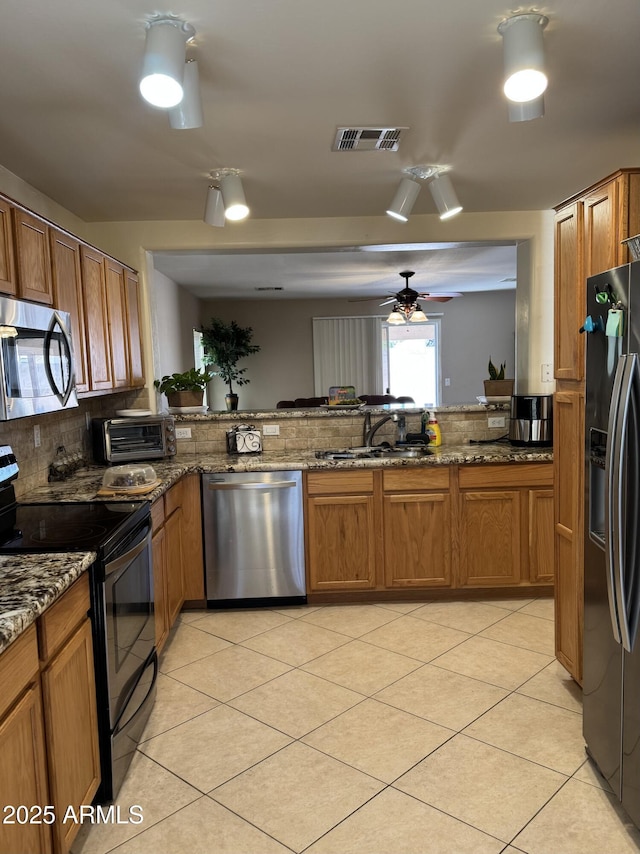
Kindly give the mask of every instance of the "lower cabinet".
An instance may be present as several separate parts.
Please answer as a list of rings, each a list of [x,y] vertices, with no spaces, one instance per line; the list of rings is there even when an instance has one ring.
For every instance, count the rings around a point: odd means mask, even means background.
[[[306,535],[308,590],[311,595],[335,591],[382,591],[446,589],[550,586],[554,582],[553,539],[553,467],[551,463],[510,463],[493,465],[425,466],[306,473]]]
[[[60,854],[68,852],[80,826],[75,820],[63,821],[67,810],[72,809],[77,817],[81,805],[91,803],[100,782],[100,767],[91,625],[88,616],[90,606],[88,576],[83,574],[67,592],[0,656],[0,683],[2,687],[0,706],[0,802],[4,811],[0,828],[0,852],[53,852]],[[29,811],[26,823],[24,809]]]
[[[156,643],[158,654],[162,650],[171,629],[186,599],[203,604],[205,598],[200,499],[200,475],[190,474],[183,477],[152,505],[152,552],[154,579],[154,596]]]

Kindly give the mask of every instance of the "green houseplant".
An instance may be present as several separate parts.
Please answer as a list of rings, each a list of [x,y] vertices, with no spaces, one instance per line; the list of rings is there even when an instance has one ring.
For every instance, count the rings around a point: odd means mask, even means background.
[[[205,369],[193,368],[184,372],[176,372],[170,375],[165,375],[159,380],[154,380],[154,387],[166,395],[169,406],[173,407],[202,406],[205,386],[213,379],[213,374]]]
[[[201,327],[202,339],[206,364],[215,368],[214,375],[219,375],[228,386],[228,392],[225,396],[226,405],[228,410],[234,410],[238,408],[238,397],[233,388],[234,381],[239,387],[246,384],[250,381],[244,376],[246,369],[237,367],[238,361],[247,356],[258,352],[260,347],[251,343],[253,332],[251,327],[241,327],[233,320],[228,323],[219,318],[213,317],[208,327]]]
[[[494,364],[490,356],[488,365],[489,379],[484,380],[485,397],[489,398],[496,397],[508,397],[513,394],[514,380],[505,378],[506,362],[502,362],[498,369]]]

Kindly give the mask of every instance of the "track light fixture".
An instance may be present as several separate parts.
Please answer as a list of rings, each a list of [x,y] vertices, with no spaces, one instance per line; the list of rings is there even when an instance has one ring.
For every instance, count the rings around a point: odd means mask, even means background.
[[[405,168],[403,172],[412,178],[411,182],[417,186],[415,179],[427,181],[433,199],[436,205],[441,220],[449,219],[463,210],[462,206],[459,202],[451,181],[447,173],[449,167],[437,165],[421,165]],[[401,184],[398,194],[402,188]]]
[[[230,168],[222,168],[210,174],[214,186],[209,190],[207,205],[209,204],[209,197],[212,189],[217,190],[221,196],[225,219],[232,221],[238,221],[247,217],[249,213],[249,207],[247,206],[239,170]],[[205,210],[205,221],[210,222],[206,218]],[[216,205],[221,203],[216,200]],[[213,218],[213,211],[210,216]],[[218,224],[212,222],[208,224]]]
[[[213,185],[209,185],[207,195],[204,215],[203,219],[205,223],[215,227],[223,227],[225,224],[225,217],[224,204],[221,192],[219,188]]]
[[[408,178],[403,178],[393,199],[391,204],[386,212],[390,216],[395,219],[403,222],[407,222],[412,209],[420,190],[420,185],[415,181]]]
[[[517,102],[527,102],[536,99],[546,90],[548,82],[544,65],[544,50],[543,31],[548,23],[548,17],[535,13],[515,15],[501,22],[498,27],[498,32],[503,36],[504,67],[505,76],[503,90],[509,100]]]
[[[518,102],[508,101],[508,111],[509,123],[521,122],[533,120],[544,116],[545,109],[544,100],[544,95],[540,95],[539,97],[533,100],[525,102]]]
[[[170,124],[173,129],[189,129],[202,127],[203,123],[202,105],[200,92],[198,64],[196,60],[188,60],[184,66],[183,87],[183,97],[180,103],[168,111]]]
[[[160,16],[148,22],[142,73],[139,85],[140,91],[145,100],[154,106],[166,109],[173,107],[180,103],[183,97],[183,81],[185,68],[186,42],[195,35],[195,30],[191,25],[173,16]]]

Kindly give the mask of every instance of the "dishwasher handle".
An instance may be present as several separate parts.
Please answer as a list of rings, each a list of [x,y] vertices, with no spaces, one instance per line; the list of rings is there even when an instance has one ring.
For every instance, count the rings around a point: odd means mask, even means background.
[[[210,480],[207,484],[208,490],[252,490],[259,489],[264,490],[288,488],[297,486],[295,481],[262,481],[238,483]]]

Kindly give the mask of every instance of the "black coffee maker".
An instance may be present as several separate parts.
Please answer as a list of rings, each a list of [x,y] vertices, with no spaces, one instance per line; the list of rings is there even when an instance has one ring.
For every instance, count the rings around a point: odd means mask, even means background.
[[[511,400],[509,438],[510,443],[515,446],[532,446],[547,447],[552,445],[553,439],[552,406],[552,395],[512,395]]]

